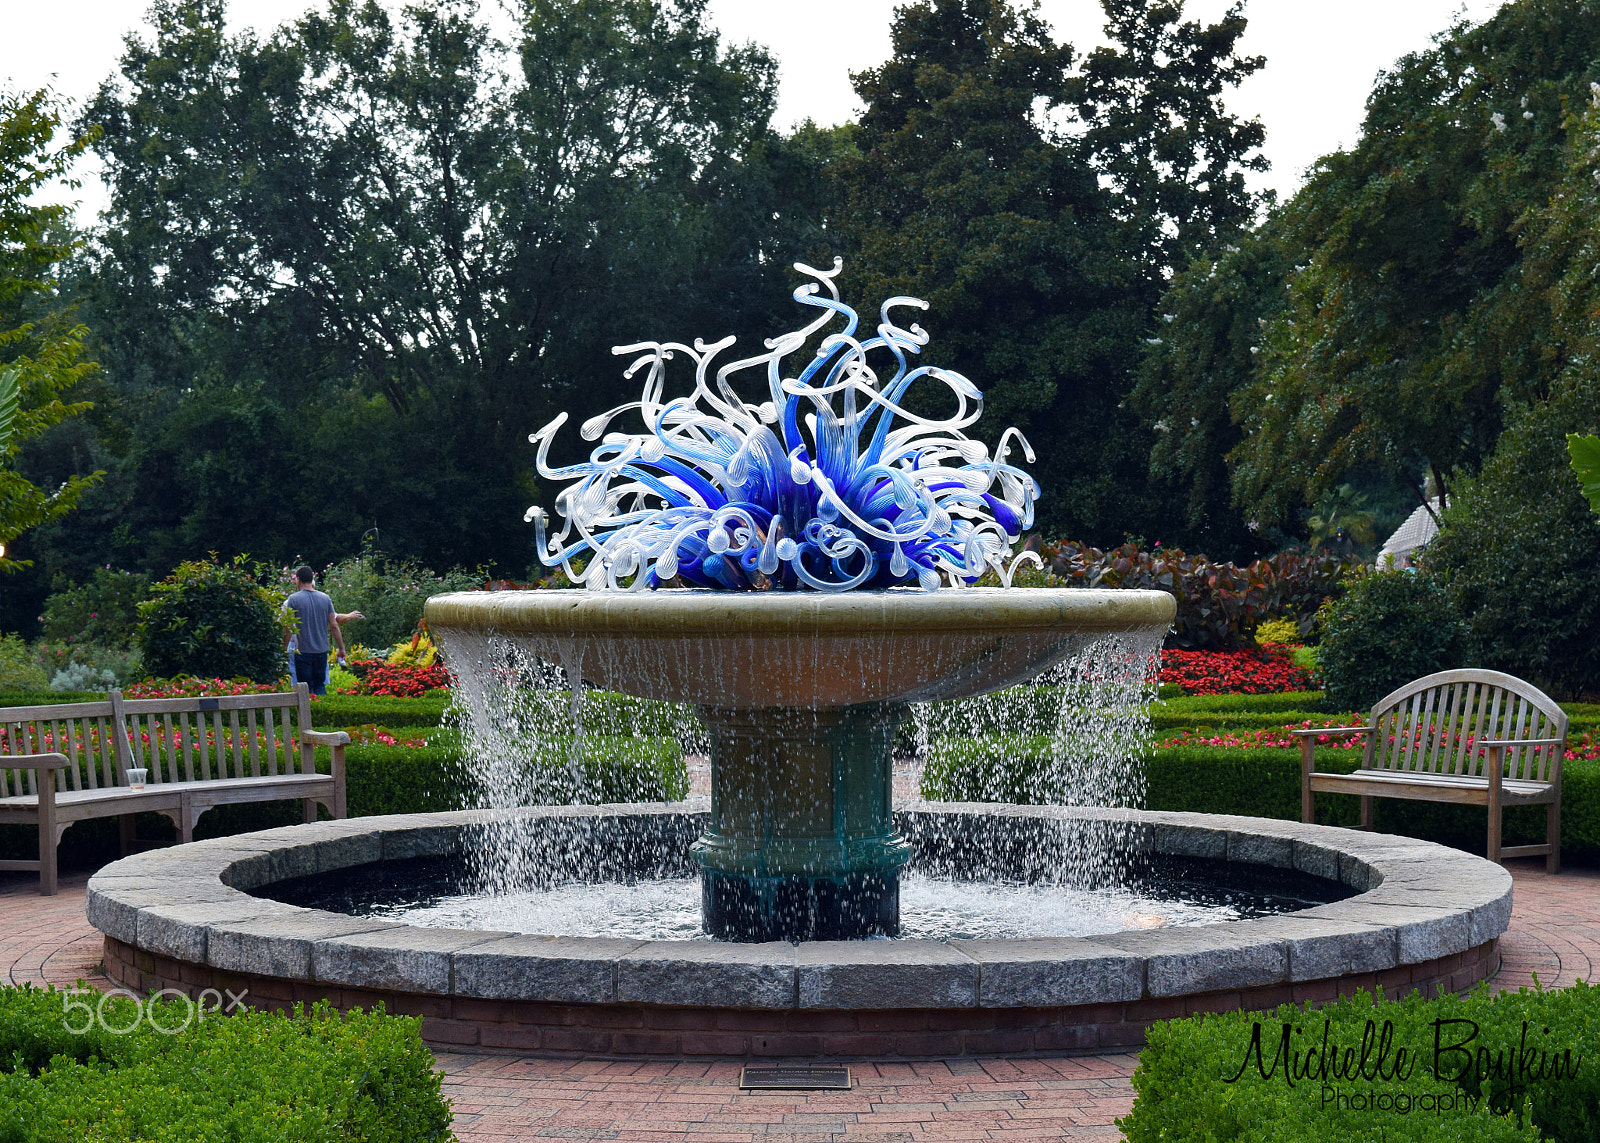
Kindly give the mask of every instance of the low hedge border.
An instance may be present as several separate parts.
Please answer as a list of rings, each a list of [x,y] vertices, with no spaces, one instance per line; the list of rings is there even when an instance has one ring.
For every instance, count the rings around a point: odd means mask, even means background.
[[[1226,1012],[1163,1022],[1151,1027],[1132,1082],[1137,1095],[1131,1113],[1117,1122],[1129,1143],[1319,1143],[1331,1139],[1354,1143],[1591,1143],[1600,1133],[1600,989],[1580,983],[1563,990],[1492,994],[1486,985],[1469,994],[1378,1000],[1363,992],[1314,1010],[1287,1004],[1273,1013]]]
[[[1236,814],[1299,821],[1301,753],[1296,749],[1234,749],[1199,745],[1148,750],[1144,760],[1144,808],[1152,810]],[[1046,741],[988,740],[940,743],[924,771],[923,794],[932,801],[992,800],[1031,801],[1037,775],[1053,758]],[[1482,854],[1486,845],[1486,811],[1481,807],[1377,798],[1374,824],[1379,831],[1438,842]],[[1571,760],[1564,763],[1562,819],[1563,857],[1582,862],[1600,862],[1600,760]],[[1510,807],[1505,814],[1505,844],[1531,844],[1544,841],[1544,807]],[[1359,800],[1353,795],[1319,795],[1316,820],[1321,824],[1354,827],[1358,822]],[[1318,771],[1348,773],[1360,766],[1361,752],[1319,747],[1315,754]]]
[[[398,737],[427,737],[429,745],[420,747],[354,744],[346,748],[347,804],[350,817],[384,814],[454,811],[475,805],[474,784],[461,763],[457,732],[450,728],[420,726],[388,728]],[[688,774],[682,751],[674,739],[587,736],[578,787],[570,800],[604,802],[679,800],[688,794]],[[194,831],[197,840],[295,824],[302,819],[299,802],[286,801],[217,807],[200,818]],[[73,824],[64,834],[60,854],[64,868],[94,867],[116,859],[121,851],[116,819],[101,819]],[[0,858],[28,859],[36,855],[37,835],[31,826],[0,826]],[[176,837],[171,822],[160,814],[140,814],[137,828],[142,839],[167,840]],[[539,764],[554,770],[567,769],[570,742],[556,741]],[[325,773],[332,763],[327,750],[317,750],[318,765]]]
[[[69,1008],[71,994],[25,986],[0,988],[0,1140],[36,1143],[78,1143],[82,1141],[187,1140],[252,1143],[340,1143],[357,1138],[372,1143],[444,1143],[453,1139],[452,1114],[431,1055],[420,1040],[420,1019],[356,1010],[342,1016],[323,1005],[293,1014],[239,1011],[225,1018],[211,1010],[200,1017],[187,999],[140,1005],[119,995]]]

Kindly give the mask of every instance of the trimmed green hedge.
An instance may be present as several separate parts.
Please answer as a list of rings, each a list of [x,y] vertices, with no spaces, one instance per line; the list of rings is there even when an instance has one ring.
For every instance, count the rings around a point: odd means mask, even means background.
[[[1129,1143],[1484,1143],[1592,1143],[1600,1132],[1600,990],[1581,983],[1560,991],[1492,994],[1485,985],[1469,995],[1377,1002],[1366,992],[1314,1010],[1286,1005],[1271,1014],[1232,1012],[1157,1023],[1151,1029],[1132,1082],[1137,1094],[1133,1110],[1118,1122]],[[1361,1061],[1364,1035],[1375,1045],[1388,1029],[1391,1048],[1380,1069],[1377,1049],[1367,1053],[1365,1074],[1349,1075]],[[1286,1077],[1280,1050],[1286,1037],[1296,1073]],[[1330,1071],[1321,1073],[1325,1027]],[[1252,1047],[1259,1033],[1260,1065]],[[1344,1077],[1332,1070],[1343,1063]]]
[[[34,1143],[77,1143],[81,1140],[244,1143],[340,1143],[357,1138],[372,1143],[442,1143],[453,1139],[451,1112],[431,1055],[419,1039],[420,1019],[354,1011],[342,1017],[321,1004],[310,1013],[241,1012],[228,1016],[209,1013],[199,1020],[185,1001],[165,1001],[138,1013],[133,1002],[116,996],[103,1003],[104,1023],[97,1022],[94,1008],[67,1008],[68,994],[28,987],[0,987],[0,1140]],[[150,1028],[149,1013],[162,1028],[184,1028],[170,1035]],[[122,1036],[109,1031],[135,1023],[137,1027]],[[100,996],[91,992],[86,999],[99,1008]],[[75,1035],[67,1026],[87,1028]]]
[[[1148,750],[1144,761],[1145,809],[1247,815],[1298,821],[1300,814],[1300,753],[1298,749],[1239,749],[1189,746]],[[932,800],[1034,800],[1040,772],[1053,762],[1049,740],[1012,738],[937,742],[924,771],[923,794]],[[1432,840],[1482,854],[1486,844],[1486,810],[1480,807],[1377,798],[1374,805],[1377,830]],[[1563,855],[1570,860],[1600,861],[1600,761],[1578,760],[1565,763],[1563,787]],[[1505,813],[1505,844],[1534,844],[1544,841],[1545,812],[1543,806],[1511,807]],[[1354,795],[1321,794],[1316,798],[1319,823],[1351,827],[1358,823],[1359,803]],[[1319,771],[1347,773],[1359,767],[1361,752],[1324,747],[1315,752]]]
[[[331,693],[312,699],[312,722],[314,727],[341,729],[345,727],[370,723],[391,726],[439,726],[450,704],[448,695],[432,694],[419,698],[409,698],[386,696],[351,696]]]

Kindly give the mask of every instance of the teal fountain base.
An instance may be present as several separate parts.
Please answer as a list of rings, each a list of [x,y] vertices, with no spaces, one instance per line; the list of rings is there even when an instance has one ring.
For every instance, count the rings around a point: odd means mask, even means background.
[[[690,850],[701,870],[703,926],[712,937],[740,941],[846,940],[899,934],[899,872],[912,850],[893,826],[891,758],[895,732],[907,712],[903,703],[870,703],[850,707],[815,710],[776,708],[737,710],[701,709],[712,738],[712,803],[709,828]]]

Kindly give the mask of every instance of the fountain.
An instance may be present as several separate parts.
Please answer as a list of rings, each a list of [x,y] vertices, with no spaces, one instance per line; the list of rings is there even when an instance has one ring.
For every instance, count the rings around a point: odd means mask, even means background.
[[[296,826],[125,858],[90,881],[88,916],[106,935],[106,973],[130,989],[248,988],[253,1003],[374,1004],[424,1016],[424,1036],[439,1042],[558,1052],[906,1056],[1092,1049],[1137,1044],[1150,1021],[1191,1011],[1326,998],[1357,987],[1459,988],[1494,971],[1494,941],[1509,920],[1510,880],[1497,866],[1426,843],[1283,822],[1076,805],[894,803],[891,768],[897,732],[913,705],[974,699],[1048,674],[1063,712],[1086,695],[1115,695],[1114,710],[1078,710],[1079,739],[1056,758],[1064,768],[1137,757],[1153,659],[1176,608],[1168,593],[1011,587],[1038,488],[1009,457],[1028,443],[1010,429],[992,451],[964,434],[981,412],[981,394],[960,374],[911,363],[929,337],[889,313],[918,300],[890,298],[869,338],[834,286],[838,263],[794,293],[820,316],[752,357],[716,365],[730,341],[619,346],[645,374],[641,400],[582,426],[596,447],[587,463],[553,468],[548,454],[564,415],[533,436],[543,478],[568,482],[554,501],[565,521],[553,537],[540,510],[530,509],[541,557],[579,588],[449,594],[429,600],[426,617],[458,674],[464,740],[482,778],[486,809]],[[1289,903],[1171,920],[1132,913],[1107,926],[900,937],[905,868],[1026,892],[1062,885],[1109,838],[1152,860],[1288,889]],[[567,689],[573,773],[582,765],[581,709],[597,690],[693,707],[710,743],[710,802],[547,806],[528,782],[527,738],[552,734],[547,707],[518,711],[530,680]],[[698,874],[701,940],[491,922],[434,922],[386,906],[383,886],[460,881],[465,867],[490,887],[651,883]],[[665,397],[669,362],[693,366],[688,395]],[[936,418],[916,385],[941,388],[951,414]],[[637,413],[644,432],[611,431],[618,417]],[[787,378],[783,360],[798,353],[805,367]]]
[[[963,433],[981,414],[981,394],[965,377],[934,366],[911,367],[929,337],[918,326],[897,326],[890,310],[926,303],[898,296],[883,303],[875,336],[857,339],[858,315],[840,300],[832,271],[795,267],[813,279],[793,296],[821,312],[810,324],[767,343],[767,352],[716,367],[715,357],[732,343],[641,343],[614,350],[638,356],[626,373],[645,372],[642,400],[590,420],[582,435],[603,440],[587,464],[551,468],[547,453],[565,413],[535,435],[541,476],[575,481],[556,497],[566,525],[550,543],[540,508],[531,509],[543,558],[592,590],[446,594],[428,601],[427,621],[455,662],[487,674],[485,644],[509,640],[528,658],[566,665],[568,682],[695,706],[710,732],[712,772],[710,826],[691,851],[701,871],[703,924],[712,936],[742,941],[848,939],[898,933],[898,877],[911,849],[891,822],[891,749],[909,703],[974,697],[1025,681],[1109,636],[1128,636],[1144,650],[1126,669],[1142,672],[1176,612],[1173,597],[1158,591],[1015,590],[967,587],[988,571],[1010,582],[1009,551],[1032,520],[1037,484],[1008,460],[1013,439],[1031,459],[1026,441],[1009,429],[993,453]],[[917,383],[942,385],[954,412],[941,420],[909,409]],[[680,355],[692,362],[693,388],[686,398],[665,398],[667,364]],[[607,430],[624,413],[638,413],[646,431],[632,435]],[[785,359],[815,346],[799,376],[785,377]],[[735,386],[752,376],[767,400],[751,403]]]

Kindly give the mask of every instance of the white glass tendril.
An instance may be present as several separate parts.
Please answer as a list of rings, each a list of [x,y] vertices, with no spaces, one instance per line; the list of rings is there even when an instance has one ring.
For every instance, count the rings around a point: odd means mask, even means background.
[[[858,315],[840,300],[835,280],[843,265],[838,259],[829,272],[796,263],[795,269],[815,280],[795,289],[794,300],[822,311],[808,326],[765,341],[768,352],[712,368],[715,357],[734,342],[644,343],[614,347],[615,354],[638,354],[624,376],[645,371],[642,398],[586,421],[582,438],[602,441],[585,463],[552,468],[547,460],[551,440],[568,418],[564,412],[535,434],[538,473],[548,480],[572,480],[554,500],[564,525],[549,538],[543,509],[531,507],[541,561],[590,588],[643,590],[670,584],[730,590],[843,590],[914,583],[925,589],[970,584],[992,568],[1007,586],[1019,561],[1039,562],[1030,551],[1006,562],[1022,531],[1031,525],[1039,487],[1032,477],[1007,461],[1015,444],[1031,464],[1035,455],[1018,429],[1007,429],[994,452],[963,434],[981,415],[982,394],[966,377],[938,367],[909,365],[930,339],[920,325],[897,326],[890,308],[928,305],[912,297],[892,297],[883,303],[875,337],[857,340]],[[917,383],[943,385],[957,408],[945,420],[911,413],[902,402]],[[694,387],[686,397],[665,397],[666,366],[680,353],[695,364]],[[827,333],[799,377],[783,377],[782,361],[838,319],[844,328]],[[762,377],[770,399],[752,405],[734,390],[734,378]],[[644,422],[644,433],[609,432],[614,420],[636,411]]]

